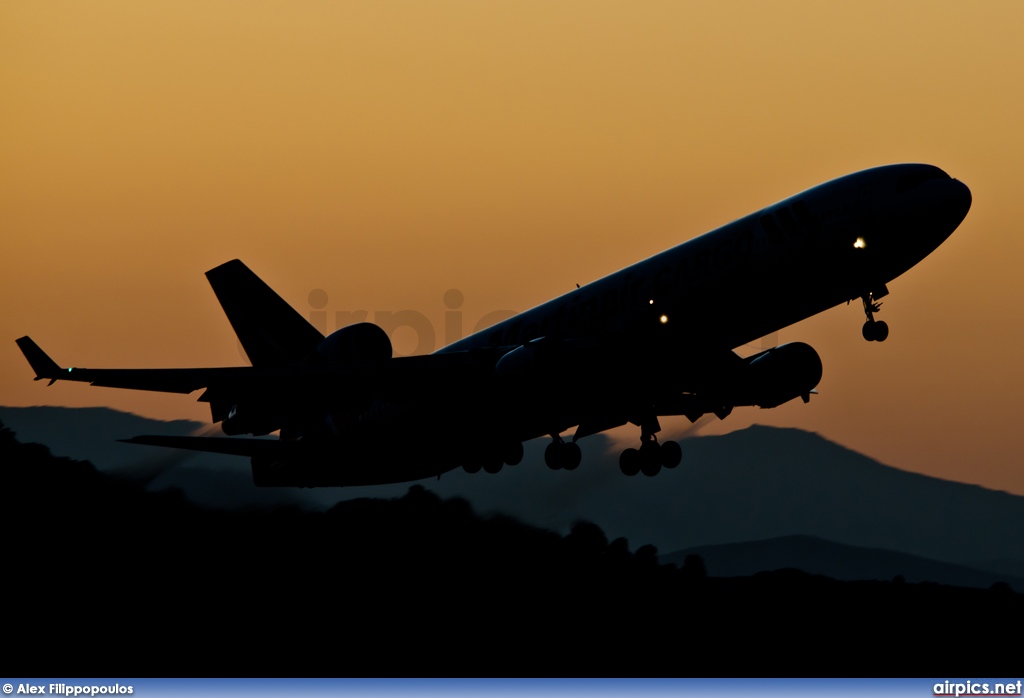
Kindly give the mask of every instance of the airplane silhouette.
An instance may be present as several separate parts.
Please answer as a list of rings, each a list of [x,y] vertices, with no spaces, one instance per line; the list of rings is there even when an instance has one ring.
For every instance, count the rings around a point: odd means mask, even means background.
[[[971,205],[970,189],[935,166],[902,163],[870,169],[829,181],[572,291],[425,356],[393,357],[388,333],[372,323],[354,323],[325,337],[238,259],[220,265],[205,274],[253,366],[245,367],[148,369],[61,368],[27,336],[16,340],[36,374],[35,379],[82,381],[101,386],[183,393],[205,388],[201,396],[227,436],[281,434],[279,439],[137,435],[126,442],[250,456],[254,481],[259,486],[348,486],[413,481],[459,468],[493,473],[522,461],[524,440],[550,435],[544,459],[550,468],[574,470],[582,460],[578,439],[629,423],[640,427],[640,446],[622,451],[619,464],[625,475],[653,475],[679,464],[682,452],[677,442],[658,443],[659,417],[682,414],[693,421],[710,412],[724,419],[735,406],[774,407],[800,396],[806,403],[823,375],[820,358],[812,347],[796,341],[741,358],[734,349],[843,302],[861,298],[866,316],[862,331],[865,340],[883,342],[889,326],[875,319],[889,282],[929,255],[961,224]],[[571,440],[560,436],[575,426]]]

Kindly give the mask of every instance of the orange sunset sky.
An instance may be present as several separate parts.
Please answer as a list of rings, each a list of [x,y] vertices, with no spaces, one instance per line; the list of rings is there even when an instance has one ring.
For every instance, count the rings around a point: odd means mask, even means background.
[[[243,363],[233,334],[202,272],[239,257],[305,315],[312,289],[327,292],[328,331],[338,310],[420,310],[443,336],[446,289],[461,289],[466,329],[492,310],[522,310],[830,178],[875,165],[900,162],[934,163],[970,186],[975,204],[961,228],[930,257],[891,284],[881,316],[892,328],[886,344],[862,341],[860,305],[841,306],[779,332],[779,341],[807,341],[819,351],[825,367],[818,397],[771,410],[740,409],[700,433],[723,433],[755,422],[808,429],[899,468],[1024,494],[1024,310],[1024,211],[1024,3],[1016,2],[619,2],[585,1],[273,2],[10,2],[0,3],[0,328],[0,404],[105,405],[154,417],[209,420],[208,408],[189,397],[35,382],[13,340],[28,333],[61,364],[94,367],[213,366]],[[404,328],[393,337],[398,351],[411,352],[416,335]],[[669,434],[690,424],[675,418],[662,420]]]

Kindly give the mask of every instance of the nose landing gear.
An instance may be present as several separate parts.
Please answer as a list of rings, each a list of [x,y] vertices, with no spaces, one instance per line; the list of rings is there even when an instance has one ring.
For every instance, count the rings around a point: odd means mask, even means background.
[[[876,321],[873,314],[880,311],[881,303],[876,302],[876,299],[886,295],[887,291],[883,286],[883,291],[876,296],[874,293],[865,294],[862,298],[865,314],[867,319],[862,328],[862,335],[866,341],[874,341],[881,342],[885,341],[889,334],[888,324],[883,321]]]

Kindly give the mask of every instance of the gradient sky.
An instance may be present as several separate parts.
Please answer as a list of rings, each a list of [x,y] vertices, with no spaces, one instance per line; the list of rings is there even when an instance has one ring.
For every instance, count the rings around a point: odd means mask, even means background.
[[[809,429],[898,468],[1024,494],[1024,310],[1024,242],[1020,236],[1024,145],[1024,4],[1011,0],[985,2],[568,2],[269,2],[168,2],[0,3],[0,328],[0,404],[105,405],[161,418],[209,419],[208,408],[189,397],[35,382],[13,339],[28,333],[64,366],[115,367],[234,365],[242,362],[235,339],[202,272],[239,257],[304,314],[313,289],[326,291],[330,331],[336,310],[420,310],[443,336],[445,290],[460,289],[467,330],[490,310],[522,310],[832,177],[876,165],[900,162],[934,163],[971,187],[975,203],[963,226],[930,257],[891,284],[881,316],[892,328],[886,344],[863,342],[859,305],[841,306],[780,332],[779,341],[803,340],[817,347],[825,367],[818,397],[772,410],[739,409],[724,422],[708,422],[701,433],[720,433],[756,422]],[[400,329],[395,348],[411,352],[416,335]],[[681,418],[662,420],[670,434],[689,425]]]

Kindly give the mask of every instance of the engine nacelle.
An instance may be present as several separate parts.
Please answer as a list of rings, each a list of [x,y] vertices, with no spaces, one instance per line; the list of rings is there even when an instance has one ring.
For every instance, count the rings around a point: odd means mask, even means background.
[[[533,340],[532,342],[522,345],[505,354],[500,358],[495,366],[495,373],[499,376],[506,378],[524,377],[533,373],[543,361],[543,352],[541,348],[542,340]]]
[[[563,341],[540,337],[520,346],[500,357],[495,366],[495,374],[503,379],[514,380],[543,380],[570,370],[582,371],[586,368],[585,363],[592,358],[592,353],[585,348],[568,346]]]
[[[811,346],[799,341],[778,346],[749,358],[743,371],[740,386],[741,399],[735,404],[748,404],[766,408],[778,406],[794,398],[806,395],[818,385],[822,376],[822,365],[819,355]]]
[[[317,347],[317,354],[325,361],[345,364],[369,361],[386,360],[392,358],[392,345],[389,336],[381,327],[369,322],[363,322],[341,328],[322,340]]]

